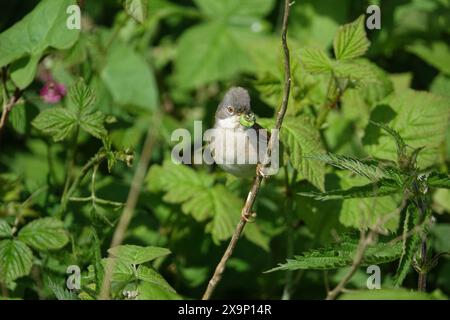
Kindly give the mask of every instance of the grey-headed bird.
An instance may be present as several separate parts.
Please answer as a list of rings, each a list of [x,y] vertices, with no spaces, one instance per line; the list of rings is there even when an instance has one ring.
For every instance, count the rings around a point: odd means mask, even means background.
[[[232,87],[227,91],[217,109],[215,114],[214,137],[210,144],[212,155],[216,163],[225,171],[237,177],[250,177],[256,175],[256,165],[262,162],[268,142],[268,134],[262,127],[255,122],[255,117],[251,109],[250,100],[250,96],[247,90],[241,87]]]

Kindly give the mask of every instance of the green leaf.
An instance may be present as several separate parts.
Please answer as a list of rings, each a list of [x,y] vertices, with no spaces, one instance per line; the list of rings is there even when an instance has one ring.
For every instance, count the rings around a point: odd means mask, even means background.
[[[7,238],[12,236],[12,230],[10,226],[5,219],[0,218],[0,238]]]
[[[444,96],[450,97],[450,75],[446,75],[442,73],[440,73],[434,78],[432,83],[430,87],[430,91],[433,93]]]
[[[322,193],[314,192],[303,192],[297,193],[300,195],[314,198],[314,199],[323,201],[326,200],[345,199],[362,198],[366,198],[384,196],[390,195],[401,192],[402,188],[395,181],[387,179],[383,179],[375,183],[371,183],[363,186],[359,186],[353,187],[349,189],[343,190],[333,190]]]
[[[350,20],[349,14],[351,10],[353,2],[348,0],[343,0],[336,2],[325,0],[302,0],[302,3],[297,2],[292,5],[289,20],[289,33],[291,37],[295,37],[303,46],[315,46],[324,50],[328,49],[332,43],[338,26]]]
[[[151,283],[158,286],[167,291],[175,293],[175,291],[160,274],[153,269],[145,266],[144,265],[140,265],[137,270],[137,278],[143,281]]]
[[[90,113],[82,113],[80,120],[80,127],[85,131],[97,138],[100,139],[104,138],[107,134],[107,130],[105,129],[104,124],[106,117],[102,112],[98,111]]]
[[[11,282],[20,277],[28,275],[31,269],[32,265],[32,260],[33,256],[31,251],[23,242],[16,240],[2,240],[0,243],[0,282],[7,283]]]
[[[175,62],[175,80],[178,87],[185,89],[193,89],[214,81],[231,79],[240,73],[255,70],[255,65],[252,61],[253,44],[260,40],[262,31],[264,25],[261,18],[270,11],[275,1],[270,0],[249,0],[245,1],[235,0],[224,1],[206,0],[196,0],[197,4],[206,17],[206,22],[200,24],[190,28],[181,35],[178,43],[177,54]]]
[[[95,95],[93,91],[88,87],[81,77],[77,82],[70,87],[68,93],[68,97],[72,104],[68,108],[77,113],[82,113],[92,108],[95,101]]]
[[[179,295],[175,293],[162,288],[154,283],[142,281],[138,286],[138,290],[139,294],[137,297],[138,300],[179,300],[183,299]]]
[[[124,6],[127,13],[129,15],[138,22],[143,24],[147,16],[148,2],[147,0],[125,0]]]
[[[116,43],[109,49],[105,67],[101,72],[101,77],[112,96],[114,101],[121,105],[140,108],[147,111],[157,110],[158,104],[158,95],[156,83],[153,72],[147,62],[130,47],[120,43]]]
[[[295,259],[288,259],[286,263],[281,264],[277,267],[270,270],[268,272],[283,270],[311,269],[322,270],[336,269],[352,265],[359,241],[346,237],[342,242],[323,248],[306,251],[301,255],[295,257]],[[377,243],[366,248],[361,266],[365,266],[375,264],[380,264],[390,262],[399,258],[401,253],[401,245],[398,243],[394,245],[387,243]]]
[[[46,282],[48,283],[47,285],[58,301],[59,300],[78,300],[78,299],[77,295],[73,292],[66,289],[65,288],[62,284],[59,284],[55,281],[49,277],[48,277]]]
[[[419,213],[417,209],[414,204],[410,204],[407,209],[405,218],[403,222],[403,233],[402,252],[401,256],[394,279],[394,286],[397,287],[401,286],[411,267],[411,263],[420,243],[420,237],[416,231],[411,234],[409,234],[419,222]]]
[[[376,182],[383,178],[394,178],[394,168],[388,171],[388,169],[383,167],[380,163],[374,160],[360,160],[356,158],[347,156],[339,155],[328,153],[329,154],[317,155],[308,155],[308,158],[314,160],[321,161],[341,169],[350,171],[360,176],[365,177],[371,181]]]
[[[450,177],[448,174],[444,174],[433,172],[428,177],[426,181],[428,185],[435,188],[439,188],[450,189]]]
[[[415,149],[422,147],[426,147],[419,155],[417,159],[419,167],[425,168],[435,163],[438,157],[438,147],[445,139],[450,116],[450,99],[425,92],[406,90],[398,94],[388,97],[379,103],[372,112],[370,120],[384,123],[397,132],[403,139],[405,143]],[[366,128],[363,143],[366,151],[371,155],[377,158],[396,161],[397,157],[397,151],[396,144],[389,134],[374,125],[370,124]]]
[[[154,259],[171,254],[170,250],[165,248],[149,246],[150,247],[144,247],[133,245],[123,245],[108,249],[108,252],[122,261],[129,264],[139,264],[154,260]]]
[[[213,219],[206,226],[206,231],[211,232],[213,239],[216,243],[231,238],[236,226],[239,221],[240,213],[243,203],[238,197],[231,193],[222,185],[216,185],[210,192],[206,191],[209,197],[200,207],[204,210],[211,210],[213,213]],[[255,239],[247,235],[245,236],[251,241]]]
[[[411,45],[407,47],[407,51],[411,52],[432,66],[444,73],[450,76],[450,48],[446,42],[440,41],[435,41],[430,43],[418,42]]]
[[[69,97],[73,105],[68,106],[78,115],[78,123],[82,129],[95,137],[102,140],[107,134],[104,124],[106,117],[101,111],[95,111],[94,101],[95,103],[95,94],[85,83],[83,79],[79,79],[74,85],[69,88]]]
[[[0,67],[7,65],[12,63],[11,71],[11,77],[17,86],[22,89],[28,86],[33,79],[37,69],[37,65],[40,59],[47,48],[53,48],[62,50],[70,48],[77,40],[79,35],[79,29],[69,30],[65,24],[68,17],[66,10],[69,5],[76,4],[76,0],[45,0],[39,2],[37,6],[27,15],[21,20],[5,31],[0,34]]]
[[[32,125],[38,129],[48,135],[52,136],[55,142],[63,140],[72,134],[77,125],[77,115],[70,110],[61,108],[56,108],[54,109],[47,109],[38,114],[38,116],[32,121]]]
[[[284,147],[284,151],[291,163],[298,172],[298,180],[306,179],[320,190],[324,190],[324,183],[325,167],[323,163],[306,157],[308,154],[325,152],[320,136],[319,132],[309,117],[301,116],[297,117],[287,117],[284,121],[280,133],[280,139]],[[260,119],[259,122],[266,128],[270,128],[273,124],[273,120],[269,119]]]
[[[340,60],[344,60],[353,59],[358,57],[364,55],[368,48],[370,44],[369,40],[367,38],[364,26],[364,15],[361,15],[358,19],[353,22],[340,27],[339,28],[334,40],[333,46],[336,59]]]
[[[300,51],[300,60],[304,66],[306,71],[312,73],[327,73],[333,71],[333,63],[323,50],[315,48],[308,48]]]
[[[254,20],[258,17],[262,17],[271,11],[275,2],[271,0],[251,0],[247,1],[233,0],[224,1],[206,0],[194,0],[195,4],[200,8],[203,13],[211,19],[222,19],[235,22],[235,23],[244,22],[249,22],[249,20]]]
[[[19,239],[34,248],[41,251],[59,249],[63,247],[68,243],[69,239],[67,232],[64,227],[62,221],[52,218],[40,218],[29,223],[21,229],[18,235]]]
[[[381,128],[387,132],[394,140],[396,144],[397,150],[397,160],[399,161],[402,157],[406,155],[405,153],[406,143],[397,131],[385,124],[373,121],[370,122],[373,124]]]
[[[212,234],[213,240],[216,242],[230,238],[239,219],[239,216],[243,203],[238,197],[221,185],[213,185],[214,179],[209,175],[203,172],[196,171],[187,166],[174,164],[169,160],[164,162],[162,167],[158,166],[152,166],[148,175],[149,187],[152,191],[165,191],[163,199],[167,202],[181,204],[181,208],[184,213],[190,215],[196,220],[200,222],[207,222],[206,227],[206,231]]]
[[[210,22],[189,28],[181,37],[179,41],[176,61],[175,62],[175,79],[178,86],[185,89],[190,89],[198,87],[210,82],[229,79],[244,71],[251,71],[251,59],[245,47],[242,43],[242,33],[247,31],[240,27],[232,26],[228,27],[224,24],[219,22]],[[228,53],[228,48],[233,48],[233,56]]]
[[[339,300],[435,300],[436,298],[431,294],[424,292],[410,291],[406,289],[383,289],[379,290],[362,290],[354,291],[342,294],[339,298]]]
[[[392,194],[388,195],[369,198],[345,199],[342,200],[342,205],[340,209],[340,214],[339,221],[345,226],[360,229],[373,229],[376,225],[376,230],[382,229],[385,231],[395,232],[398,227],[399,215],[393,213],[396,213],[401,202],[401,194]],[[366,177],[356,176],[350,172],[342,171],[336,172],[340,179],[339,185],[341,189],[347,189],[355,187],[367,185],[369,181]],[[380,219],[384,219],[384,223],[380,226]]]
[[[383,84],[382,72],[373,64],[363,59],[358,59],[349,61],[347,60],[341,61],[337,61],[333,66],[333,70],[334,76],[338,79],[338,83],[340,83],[343,90],[349,87],[365,88],[366,90],[372,86],[386,86],[386,83]],[[381,87],[381,90],[386,90],[386,88]]]

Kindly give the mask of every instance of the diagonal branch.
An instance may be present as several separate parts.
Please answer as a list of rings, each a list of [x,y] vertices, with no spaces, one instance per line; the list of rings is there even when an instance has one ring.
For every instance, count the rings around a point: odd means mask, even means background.
[[[216,268],[214,273],[209,282],[202,299],[207,300],[210,298],[221,279],[226,266],[227,262],[232,255],[239,239],[247,222],[244,217],[247,217],[251,215],[251,211],[257,195],[263,178],[260,165],[258,165],[253,183],[242,210],[242,217],[236,228],[228,246]],[[287,43],[287,38],[288,20],[291,3],[287,0],[285,0],[284,7],[284,12],[282,30],[282,43],[284,54],[284,90],[282,104],[277,114],[275,130],[280,130],[287,109],[291,84],[290,65],[290,60],[289,49]],[[272,134],[268,146],[268,155],[270,155],[273,144],[278,135]]]

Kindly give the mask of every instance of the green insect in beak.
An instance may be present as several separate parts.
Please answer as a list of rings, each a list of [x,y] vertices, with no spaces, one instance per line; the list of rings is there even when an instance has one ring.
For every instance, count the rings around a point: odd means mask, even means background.
[[[252,113],[248,113],[250,114],[242,114],[239,119],[240,124],[245,127],[249,128],[252,127],[255,123],[255,115]]]

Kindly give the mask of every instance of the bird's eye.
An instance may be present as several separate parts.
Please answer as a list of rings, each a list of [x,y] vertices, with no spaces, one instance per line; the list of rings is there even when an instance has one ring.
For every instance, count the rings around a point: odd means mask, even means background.
[[[228,112],[230,113],[234,113],[234,107],[232,106],[228,106],[227,109]]]

